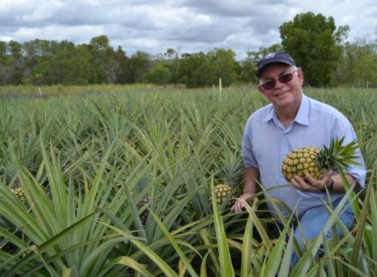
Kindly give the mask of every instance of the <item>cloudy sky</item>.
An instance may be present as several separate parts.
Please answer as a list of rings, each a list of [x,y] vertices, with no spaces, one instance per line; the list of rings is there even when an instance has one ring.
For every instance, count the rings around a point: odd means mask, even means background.
[[[246,51],[257,50],[261,47],[267,47],[275,43],[280,43],[279,26],[285,22],[293,20],[294,16],[300,13],[311,12],[334,18],[337,26],[349,25],[351,30],[347,39],[352,42],[357,38],[376,39],[377,25],[377,0],[371,0],[0,0],[0,41],[14,40],[20,43],[36,39],[57,40],[68,40],[76,44],[89,43],[91,38],[101,35],[107,35],[111,44],[115,49],[120,45],[129,57],[139,49],[152,54],[165,53],[168,48],[172,48],[181,53],[195,53],[201,51],[205,52],[221,47],[233,49],[239,58],[245,57]]]

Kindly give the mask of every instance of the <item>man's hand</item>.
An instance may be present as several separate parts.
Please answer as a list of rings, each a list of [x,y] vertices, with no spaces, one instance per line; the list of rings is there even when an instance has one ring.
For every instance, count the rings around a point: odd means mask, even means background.
[[[316,180],[311,174],[307,173],[305,175],[306,181],[302,178],[298,176],[295,176],[291,181],[291,185],[295,188],[299,190],[311,192],[321,191],[331,183],[331,178],[333,174],[332,170],[328,171],[327,171],[323,178],[319,180]]]
[[[243,207],[244,209],[244,205],[243,201],[239,200],[241,199],[245,201],[246,201],[254,195],[255,194],[249,193],[243,193],[238,199],[237,198],[235,203],[231,208],[231,210],[237,213],[242,211]],[[255,201],[257,198],[252,199]]]

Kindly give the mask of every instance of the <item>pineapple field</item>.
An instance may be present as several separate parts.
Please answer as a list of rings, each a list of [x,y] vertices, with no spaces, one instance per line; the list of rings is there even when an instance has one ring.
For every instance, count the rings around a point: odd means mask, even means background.
[[[342,204],[351,198],[356,218],[353,230],[344,230],[345,237],[325,238],[321,236],[308,244],[297,266],[290,270],[290,256],[297,243],[291,238],[285,241],[285,235],[292,234],[289,218],[282,218],[284,225],[283,236],[273,239],[269,237],[268,227],[272,220],[266,212],[265,203],[272,200],[261,196],[255,201],[245,202],[246,210],[240,213],[231,212],[230,207],[242,189],[242,176],[241,139],[246,118],[254,111],[269,102],[253,87],[190,90],[136,85],[131,86],[53,87],[39,89],[31,88],[3,87],[1,91],[0,114],[0,276],[64,277],[171,276],[293,276],[377,276],[377,241],[374,234],[377,227],[377,179],[375,175],[377,155],[377,104],[376,91],[365,89],[305,89],[307,95],[334,106],[345,114],[353,123],[368,170],[367,183],[362,191],[348,190]],[[341,206],[337,209],[329,209],[331,216],[323,232],[336,225]],[[317,248],[322,247],[323,255],[316,257]]]

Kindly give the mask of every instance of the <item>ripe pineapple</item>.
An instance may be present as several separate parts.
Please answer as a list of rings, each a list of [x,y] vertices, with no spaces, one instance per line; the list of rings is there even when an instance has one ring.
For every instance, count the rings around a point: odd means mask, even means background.
[[[324,146],[323,149],[311,146],[303,147],[292,150],[285,158],[282,165],[282,171],[286,180],[290,182],[293,177],[297,175],[303,178],[305,177],[305,173],[309,173],[316,179],[321,179],[327,170],[332,170],[336,168],[340,169],[344,169],[351,164],[359,164],[354,160],[358,157],[355,154],[356,149],[358,148],[356,140],[353,141],[343,146],[344,136],[340,139],[336,138],[332,140],[329,147]]]
[[[216,194],[217,202],[219,206],[226,201],[228,201],[227,204],[228,207],[231,207],[234,203],[234,199],[233,199],[235,196],[233,191],[233,187],[228,184],[218,184],[220,185],[216,185],[214,189]],[[210,197],[209,202],[211,206],[212,201]]]

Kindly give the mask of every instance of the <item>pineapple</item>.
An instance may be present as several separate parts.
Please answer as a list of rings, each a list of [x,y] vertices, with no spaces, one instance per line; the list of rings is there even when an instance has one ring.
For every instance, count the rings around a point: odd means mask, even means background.
[[[243,165],[242,160],[238,154],[233,152],[224,154],[224,156],[220,158],[219,162],[215,164],[215,171],[214,175],[220,184],[216,185],[214,189],[215,191],[217,202],[220,206],[226,201],[226,207],[231,207],[234,203],[236,198],[239,194],[238,187],[242,180],[243,170]],[[210,198],[209,204],[212,205],[211,196]]]
[[[143,207],[146,205],[150,202],[151,198],[148,194],[144,194],[142,199],[136,204],[136,208],[139,210],[143,210],[142,211],[139,216],[141,221],[143,225],[145,225],[148,217],[149,213],[148,207]],[[150,177],[148,176],[142,176],[138,182],[137,184],[137,188],[136,193],[138,194],[144,191],[146,187],[150,182]]]
[[[223,205],[221,204],[227,201],[227,206],[230,207],[234,204],[234,199],[233,199],[235,196],[233,191],[233,187],[228,184],[218,184],[220,185],[216,185],[214,189],[215,191],[216,196],[218,205]],[[209,202],[211,206],[211,204],[212,202],[210,197]]]
[[[359,164],[355,159],[358,158],[355,154],[356,149],[358,148],[356,140],[353,141],[343,146],[344,136],[340,139],[336,138],[332,140],[329,147],[324,146],[323,149],[311,146],[303,147],[292,150],[285,158],[282,165],[282,172],[287,181],[290,182],[293,177],[297,175],[305,179],[305,173],[310,173],[316,180],[321,179],[327,170],[334,170],[335,168],[344,169],[351,164]]]
[[[139,201],[136,206],[139,210],[140,209],[150,201],[150,198],[147,196],[146,196]],[[145,225],[146,222],[148,217],[149,213],[148,209],[145,209],[140,215],[140,219],[143,225]]]
[[[27,205],[27,201],[23,190],[21,187],[17,187],[15,188],[11,188],[11,192],[18,197],[21,202],[25,205]]]

